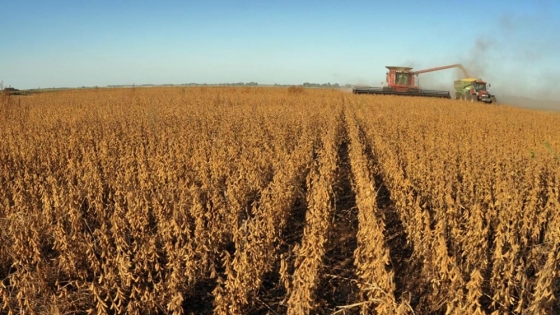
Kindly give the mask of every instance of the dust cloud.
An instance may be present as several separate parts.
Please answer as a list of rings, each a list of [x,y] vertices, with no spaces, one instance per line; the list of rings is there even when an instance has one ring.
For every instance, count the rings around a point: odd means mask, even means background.
[[[466,59],[461,61],[465,69],[463,72],[464,77],[475,77],[480,78],[485,76],[485,71],[488,67],[488,55],[491,54],[492,47],[492,43],[487,39],[483,38],[479,38],[475,41],[474,46],[469,52]]]
[[[560,82],[560,72],[555,69],[558,65],[558,59],[557,46],[560,41],[560,34],[555,30],[559,20],[552,20],[546,2],[533,3],[532,13],[526,13],[522,15],[504,14],[493,24],[488,25],[488,29],[475,40],[471,48],[457,61],[464,65],[470,76],[480,78],[492,84],[491,93],[496,94],[498,98],[513,105],[535,108],[552,109],[560,110],[560,90],[557,86]]]

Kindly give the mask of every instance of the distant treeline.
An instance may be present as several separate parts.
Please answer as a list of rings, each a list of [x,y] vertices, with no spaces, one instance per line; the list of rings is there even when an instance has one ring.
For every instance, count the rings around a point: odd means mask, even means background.
[[[24,91],[11,87],[5,87],[7,88],[0,89],[0,92],[9,95],[26,95],[30,93],[28,91]]]
[[[323,84],[317,83],[311,83],[307,82],[302,84],[303,87],[322,88],[350,88],[353,86],[349,84],[344,85],[340,85],[337,83],[332,84],[330,83],[321,83]]]
[[[151,84],[129,85],[108,85],[107,88],[130,87],[145,87],[168,86],[179,86],[177,87],[186,86],[226,86],[230,87],[239,86],[251,86],[249,87],[264,86],[286,87],[293,86],[299,86],[313,88],[350,88],[353,86],[349,84],[343,85],[336,83],[333,84],[329,83],[311,83],[307,82],[298,85],[296,84],[260,84],[257,82],[238,82],[236,83],[194,83],[172,84]]]
[[[354,85],[349,84],[341,85],[337,83],[332,84],[330,83],[314,83],[306,82],[302,84],[260,84],[256,82],[239,82],[235,83],[194,83],[172,84],[137,84],[107,85],[106,88],[122,88],[145,87],[174,87],[197,86],[208,86],[247,87],[267,86],[282,87],[299,86],[307,88],[350,88]],[[64,87],[40,88],[25,90],[19,90],[15,88],[9,87],[2,89],[1,87],[0,89],[11,94],[26,94],[30,92],[64,90],[80,88],[84,89],[95,88],[103,88],[98,86],[82,86],[80,87]]]

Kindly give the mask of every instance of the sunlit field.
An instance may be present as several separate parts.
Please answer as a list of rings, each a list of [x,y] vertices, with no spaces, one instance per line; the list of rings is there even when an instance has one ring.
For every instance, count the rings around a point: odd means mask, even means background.
[[[0,95],[0,314],[472,314],[560,314],[560,113],[526,110],[509,106],[415,97],[356,95],[341,90],[290,88],[244,88],[192,87],[71,90],[20,96]]]

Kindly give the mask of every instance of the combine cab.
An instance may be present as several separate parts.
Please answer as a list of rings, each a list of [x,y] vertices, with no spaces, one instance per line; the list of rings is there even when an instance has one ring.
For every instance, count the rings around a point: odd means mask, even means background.
[[[415,84],[415,77],[422,73],[454,68],[459,68],[465,72],[465,71],[461,64],[455,64],[451,65],[416,71],[412,71],[412,67],[403,67],[385,66],[389,71],[387,72],[386,81],[389,86],[381,87],[356,87],[353,89],[353,93],[358,94],[370,94],[393,95],[410,96],[433,97],[450,99],[451,97],[449,91],[427,90],[423,90]]]

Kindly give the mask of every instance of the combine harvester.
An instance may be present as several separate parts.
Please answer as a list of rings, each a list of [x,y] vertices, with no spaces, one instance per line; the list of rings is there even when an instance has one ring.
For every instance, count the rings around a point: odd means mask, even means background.
[[[490,104],[493,103],[497,103],[496,96],[491,94],[487,91],[487,83],[481,79],[473,78],[465,78],[458,80],[454,81],[455,95],[455,100],[462,100],[469,101],[473,102],[478,101]],[[490,87],[489,83],[488,87]]]
[[[415,76],[424,73],[454,68],[458,68],[462,70],[466,78],[468,76],[464,68],[461,64],[454,64],[450,65],[432,68],[416,71],[411,71],[412,67],[405,67],[385,66],[389,70],[386,75],[386,81],[389,86],[379,87],[356,87],[352,90],[354,94],[369,94],[392,95],[410,96],[433,97],[450,99],[451,97],[449,91],[428,90],[424,90],[415,84]]]

